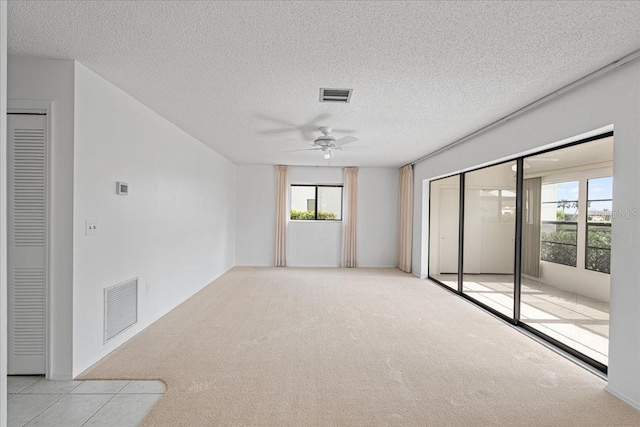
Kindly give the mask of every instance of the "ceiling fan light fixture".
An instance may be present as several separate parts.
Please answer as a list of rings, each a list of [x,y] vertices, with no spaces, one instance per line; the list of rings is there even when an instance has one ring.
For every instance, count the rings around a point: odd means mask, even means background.
[[[329,151],[324,151],[323,154],[324,159],[330,159],[332,156],[331,152]]]

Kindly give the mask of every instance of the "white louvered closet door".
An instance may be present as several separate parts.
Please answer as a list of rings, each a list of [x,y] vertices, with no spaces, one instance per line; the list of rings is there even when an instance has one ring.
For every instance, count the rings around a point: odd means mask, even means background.
[[[8,126],[8,168],[9,172],[8,205],[8,246],[8,284],[9,297],[8,374],[45,374],[46,310],[46,277],[47,218],[46,199],[47,155],[46,115],[15,115],[9,114],[7,120]]]

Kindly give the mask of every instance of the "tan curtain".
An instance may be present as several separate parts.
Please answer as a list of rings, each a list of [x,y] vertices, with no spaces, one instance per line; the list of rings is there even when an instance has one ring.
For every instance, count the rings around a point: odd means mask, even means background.
[[[358,167],[349,167],[344,169],[344,200],[345,204],[343,222],[343,240],[342,267],[357,267],[357,247],[356,243],[357,237],[357,183]]]
[[[412,165],[406,165],[400,169],[399,192],[398,236],[397,237],[396,260],[396,267],[405,272],[411,272],[412,252],[412,231],[413,209],[413,169]]]
[[[524,203],[523,216],[522,269],[522,273],[529,276],[539,278],[540,274],[541,224],[541,188],[542,182],[541,178],[524,179],[523,205]]]
[[[289,214],[287,207],[287,202],[289,191],[289,166],[278,165],[276,168],[276,208],[275,251],[275,266],[286,266],[287,225],[288,224]]]

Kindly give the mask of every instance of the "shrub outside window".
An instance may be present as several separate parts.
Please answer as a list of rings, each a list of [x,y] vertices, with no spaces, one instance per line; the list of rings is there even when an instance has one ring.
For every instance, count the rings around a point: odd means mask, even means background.
[[[290,220],[303,220],[342,221],[342,191],[343,187],[340,185],[301,185],[293,184],[291,187],[291,205]]]

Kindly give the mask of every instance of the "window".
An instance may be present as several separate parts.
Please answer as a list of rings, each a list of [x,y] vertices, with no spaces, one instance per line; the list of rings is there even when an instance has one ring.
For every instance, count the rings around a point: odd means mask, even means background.
[[[541,240],[541,260],[576,267],[577,261],[578,195],[579,185],[578,181],[542,184]]]
[[[338,221],[342,220],[342,185],[291,185],[291,220],[321,220]]]
[[[585,257],[585,268],[591,270],[606,273],[610,273],[611,231],[612,207],[612,177],[602,177],[604,178],[589,179],[587,182],[587,220],[586,227],[587,233]]]

